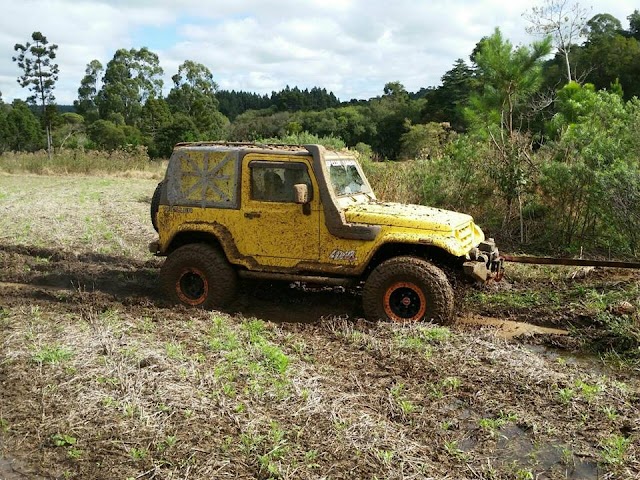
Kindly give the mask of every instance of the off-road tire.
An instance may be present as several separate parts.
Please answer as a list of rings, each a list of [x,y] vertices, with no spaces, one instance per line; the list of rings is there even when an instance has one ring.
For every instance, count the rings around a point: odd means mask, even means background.
[[[366,318],[371,321],[386,320],[398,322],[414,322],[424,320],[445,324],[452,321],[454,310],[454,294],[450,282],[442,270],[424,259],[410,256],[400,256],[389,259],[377,266],[369,276],[363,288],[363,306]]]
[[[159,210],[159,207],[162,187],[164,183],[164,180],[157,184],[157,186],[155,190],[151,200],[150,211],[151,221],[154,229],[158,232],[157,218],[157,214]]]
[[[171,301],[188,306],[206,309],[224,307],[235,297],[237,286],[237,274],[220,250],[207,244],[198,243],[183,246],[177,249],[168,256],[161,270],[160,277],[162,286]]]

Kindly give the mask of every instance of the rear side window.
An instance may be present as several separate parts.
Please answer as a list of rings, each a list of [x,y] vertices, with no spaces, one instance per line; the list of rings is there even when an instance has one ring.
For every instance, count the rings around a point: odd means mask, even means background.
[[[234,150],[222,149],[218,147],[192,147],[175,149],[170,161],[167,172],[167,198],[169,205],[185,206],[225,208],[238,208],[238,182],[240,167],[239,152]]]
[[[252,200],[287,203],[295,203],[295,194],[294,185],[299,184],[307,184],[309,191],[309,198],[312,199],[312,186],[309,174],[306,165],[302,163],[286,162],[278,162],[254,161],[249,164],[251,175],[251,196]]]

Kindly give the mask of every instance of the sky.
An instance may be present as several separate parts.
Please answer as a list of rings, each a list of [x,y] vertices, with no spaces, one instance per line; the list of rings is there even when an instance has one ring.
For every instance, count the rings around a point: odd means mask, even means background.
[[[477,42],[498,27],[513,44],[530,44],[535,38],[525,32],[527,22],[522,15],[537,4],[529,0],[173,0],[0,0],[0,91],[5,102],[29,96],[16,80],[20,72],[12,58],[15,44],[29,41],[33,31],[39,31],[58,46],[57,57],[60,73],[54,94],[58,104],[72,104],[87,64],[95,58],[105,66],[117,49],[146,47],[158,54],[164,73],[165,95],[172,86],[171,78],[186,59],[207,65],[221,89],[269,94],[287,86],[303,88],[321,87],[333,92],[340,100],[367,99],[381,94],[386,83],[399,80],[409,92],[440,84],[441,77],[459,57],[467,60]],[[579,2],[590,14],[609,13],[620,20],[624,28],[628,27],[627,16],[639,7],[632,0]]]

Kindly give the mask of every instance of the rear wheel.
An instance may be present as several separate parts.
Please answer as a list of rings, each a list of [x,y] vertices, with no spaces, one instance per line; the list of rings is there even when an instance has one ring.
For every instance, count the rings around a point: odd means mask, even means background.
[[[229,264],[221,251],[207,244],[190,244],[178,248],[168,256],[161,270],[161,280],[164,290],[172,301],[186,305],[206,309],[224,306],[230,302],[235,295],[237,286],[237,276],[233,267]]]
[[[365,284],[363,291],[363,305],[366,317],[370,320],[390,320],[396,322],[414,322],[424,320],[431,320],[441,323],[449,323],[453,317],[454,303],[454,294],[448,279],[442,270],[425,260],[417,257],[403,256],[390,259],[380,264],[370,275]]]

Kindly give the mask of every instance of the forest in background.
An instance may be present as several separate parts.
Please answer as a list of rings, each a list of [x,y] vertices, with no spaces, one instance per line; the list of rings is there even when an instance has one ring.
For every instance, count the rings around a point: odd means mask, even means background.
[[[471,213],[496,239],[522,250],[577,252],[583,250],[596,255],[637,256],[640,238],[640,169],[638,159],[640,138],[640,11],[630,13],[628,30],[611,14],[588,15],[583,6],[562,0],[549,0],[525,13],[537,41],[529,45],[513,45],[499,30],[479,40],[468,60],[458,59],[443,76],[441,85],[410,92],[398,81],[389,81],[377,97],[366,100],[341,101],[322,87],[302,90],[291,86],[270,95],[220,90],[209,67],[187,59],[172,78],[172,89],[163,96],[163,70],[155,53],[146,48],[117,50],[105,67],[97,60],[89,61],[73,109],[56,107],[53,93],[59,72],[54,58],[58,47],[37,31],[28,43],[15,46],[20,84],[33,94],[24,101],[0,102],[0,168],[11,169],[20,157],[40,170],[62,158],[71,171],[74,160],[87,155],[122,158],[129,153],[134,160],[167,158],[176,142],[201,140],[264,141],[291,143],[321,143],[333,148],[350,148],[360,155],[380,198],[439,206]],[[46,149],[48,154],[28,154]]]

